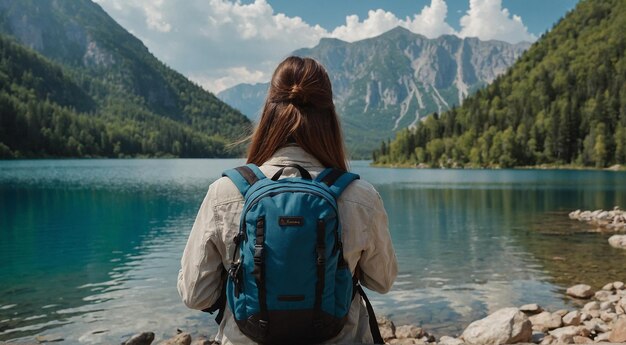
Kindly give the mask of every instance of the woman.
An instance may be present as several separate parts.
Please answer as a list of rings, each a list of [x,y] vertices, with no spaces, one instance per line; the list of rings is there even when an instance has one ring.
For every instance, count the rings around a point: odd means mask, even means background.
[[[339,122],[333,103],[330,79],[322,66],[310,58],[289,57],[279,64],[273,76],[260,121],[253,135],[247,158],[248,163],[257,164],[266,176],[272,176],[284,165],[297,164],[305,168],[314,177],[328,166],[346,171],[347,165]],[[181,261],[182,268],[178,278],[178,290],[187,307],[200,310],[208,308],[219,298],[221,291],[222,267],[230,267],[235,249],[234,238],[239,230],[239,223],[244,201],[242,196],[230,179],[223,177],[211,185],[198,213]],[[338,207],[341,220],[344,257],[352,272],[366,288],[382,293],[389,291],[397,273],[397,264],[388,229],[387,216],[380,196],[370,184],[362,180],[357,180],[350,185],[338,199]],[[360,298],[354,298],[350,307],[347,323],[339,334],[326,343],[372,343],[366,308]],[[231,313],[227,308],[216,339],[223,344],[252,344],[250,340],[239,331]],[[297,169],[287,169],[282,177],[297,176]]]

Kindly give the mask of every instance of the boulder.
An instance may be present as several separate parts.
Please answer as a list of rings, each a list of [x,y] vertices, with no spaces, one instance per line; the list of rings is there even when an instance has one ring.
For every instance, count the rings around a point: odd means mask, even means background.
[[[567,295],[577,298],[583,299],[587,299],[593,296],[595,292],[592,290],[591,286],[584,284],[578,284],[567,289],[566,291]]]
[[[605,333],[611,330],[610,329],[610,328],[605,322],[598,318],[593,318],[593,319],[583,322],[584,327],[589,331],[591,332],[600,333]]]
[[[624,283],[620,281],[617,281],[613,283],[614,288],[617,290],[623,290],[625,286],[625,284]]]
[[[394,338],[395,338],[395,329],[396,329],[394,324],[392,321],[385,317],[378,317],[377,320],[381,335],[384,340],[388,340]]]
[[[447,336],[442,336],[439,340],[438,344],[441,345],[462,345],[464,344],[463,340],[460,339]]]
[[[562,326],[563,322],[561,316],[545,311],[541,313],[528,318],[532,322],[533,329],[538,330],[549,330],[557,328]]]
[[[611,246],[615,248],[626,249],[626,235],[614,235],[610,237],[608,241]]]
[[[617,318],[617,314],[609,311],[603,311],[602,313],[601,311],[600,319],[608,323],[609,323],[615,319]]]
[[[600,304],[600,311],[607,311],[611,312],[614,311],[615,307],[613,302],[609,301],[605,301]]]
[[[608,338],[610,342],[620,343],[625,342],[626,342],[626,317],[622,317],[616,321],[613,325],[613,328]]]
[[[535,304],[527,304],[520,307],[519,310],[527,314],[528,315],[532,315],[540,313],[543,311],[543,308],[537,304],[533,303]]]
[[[183,332],[169,339],[159,343],[159,345],[190,345],[191,343],[191,336],[189,333]]]
[[[414,338],[420,338],[424,335],[423,333],[423,329],[419,327],[412,325],[405,325],[397,327],[396,326],[395,333],[395,337],[399,339]]]
[[[124,342],[122,342],[122,345],[150,345],[154,339],[155,336],[153,332],[143,332],[133,336]]]
[[[589,302],[584,305],[582,310],[585,312],[596,311],[600,311],[600,303],[595,301],[591,301],[593,302]]]
[[[611,291],[599,290],[601,291],[597,291],[594,295],[595,299],[602,302],[605,301],[607,301],[613,294],[613,292]]]
[[[532,335],[532,325],[527,316],[516,308],[503,308],[482,319],[471,323],[464,331],[461,337],[467,345],[484,345],[511,344],[519,342],[530,342]]]
[[[559,328],[554,330],[549,333],[556,338],[556,343],[572,343],[575,336],[587,336],[591,333],[585,327],[579,326],[566,326],[568,327]]]
[[[556,314],[562,317],[563,316],[570,312],[569,311],[565,309],[560,309],[553,313]]]
[[[580,325],[581,321],[581,313],[578,311],[573,311],[563,316],[562,320],[564,325],[567,326],[576,326]]]

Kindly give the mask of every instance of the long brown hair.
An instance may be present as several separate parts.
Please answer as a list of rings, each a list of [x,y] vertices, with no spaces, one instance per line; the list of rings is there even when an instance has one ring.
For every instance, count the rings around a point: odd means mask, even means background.
[[[347,171],[347,163],[339,120],[333,103],[331,82],[323,66],[313,59],[290,56],[280,63],[273,74],[268,93],[259,122],[252,136],[252,140],[248,150],[247,162],[261,165],[271,157],[275,151],[289,143],[294,143],[316,158],[326,167],[331,167]]]

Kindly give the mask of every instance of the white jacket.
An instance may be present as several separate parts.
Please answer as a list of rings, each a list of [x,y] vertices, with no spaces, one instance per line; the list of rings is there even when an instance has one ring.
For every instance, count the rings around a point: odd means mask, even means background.
[[[211,184],[198,213],[181,260],[181,268],[178,278],[178,290],[184,303],[190,308],[201,310],[210,307],[219,297],[221,290],[220,273],[223,266],[228,268],[232,261],[232,256],[235,246],[233,239],[239,230],[240,217],[244,201],[242,196],[230,179],[223,177]],[[397,262],[389,233],[387,216],[381,198],[372,185],[363,180],[357,180],[348,186],[338,200],[339,217],[341,222],[344,256],[353,274],[357,274],[362,285],[380,293],[386,293],[391,287],[397,275]],[[347,322],[340,334],[326,343],[372,343],[367,312],[361,298],[355,298],[351,305]],[[319,161],[298,146],[288,146],[278,150],[260,169],[267,176],[271,176],[281,168],[274,165],[298,164],[308,170],[313,177],[320,173],[324,168]],[[216,339],[225,345],[236,344],[255,344],[240,332],[228,307],[227,308]],[[283,177],[298,176],[297,169],[286,168]]]

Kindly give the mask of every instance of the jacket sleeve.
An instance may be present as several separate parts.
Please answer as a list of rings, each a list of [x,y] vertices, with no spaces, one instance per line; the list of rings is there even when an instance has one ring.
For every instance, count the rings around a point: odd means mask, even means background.
[[[218,299],[221,292],[222,264],[221,256],[216,246],[217,232],[217,225],[214,207],[215,193],[215,186],[211,185],[197,215],[181,259],[181,268],[179,272],[177,285],[178,291],[185,305],[190,308],[200,310],[208,308]]]
[[[388,225],[388,217],[379,194],[376,191],[376,197],[372,211],[370,225],[368,242],[366,248],[361,254],[358,266],[360,268],[359,277],[360,282],[366,287],[374,291],[381,293],[385,293],[390,290],[397,275],[397,261],[390,235]]]

